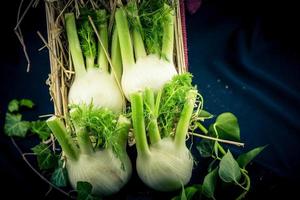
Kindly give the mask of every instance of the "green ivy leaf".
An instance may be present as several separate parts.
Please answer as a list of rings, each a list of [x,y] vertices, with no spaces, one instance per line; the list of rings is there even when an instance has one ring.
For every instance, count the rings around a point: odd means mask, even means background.
[[[68,179],[67,172],[66,168],[63,167],[63,162],[64,161],[60,160],[59,159],[58,166],[53,173],[51,177],[51,182],[58,187],[66,187],[68,183]]]
[[[201,185],[197,184],[184,188],[184,186],[182,186],[182,189],[180,195],[174,197],[170,200],[192,200],[196,193],[200,191],[201,189]]]
[[[34,147],[30,149],[36,154],[39,168],[41,170],[46,170],[51,169],[55,167],[57,163],[57,159],[56,157],[49,148],[46,144],[41,143],[37,145]]]
[[[225,113],[223,113],[218,116],[214,125],[215,126],[217,130],[217,134],[219,137],[220,138],[230,140],[240,141],[240,130],[237,118],[231,113],[227,112]]]
[[[188,200],[186,195],[184,186],[182,184],[182,189],[181,196],[180,200]]]
[[[196,147],[198,151],[202,157],[211,157],[209,156],[213,155],[214,147],[214,141],[209,140],[205,139],[202,139],[197,145]]]
[[[192,186],[187,187],[183,190],[185,190],[185,193],[187,200],[191,200],[194,196],[199,190],[201,186],[199,185],[194,185]]]
[[[213,159],[215,160],[212,160],[208,166],[208,172],[210,172],[219,164],[217,159]]]
[[[204,121],[205,119],[209,119],[213,118],[213,115],[210,113],[204,110],[201,110],[198,116],[199,118],[199,120]]]
[[[19,104],[18,100],[14,99],[10,101],[8,105],[8,111],[10,112],[14,112],[19,110]]]
[[[96,197],[91,194],[92,192],[92,185],[90,183],[86,182],[79,181],[78,183],[77,181],[77,200],[100,200],[100,198],[98,197]]]
[[[260,152],[264,150],[266,146],[260,146],[262,147],[258,147],[249,151],[249,152],[239,155],[239,158],[238,156],[237,161],[239,165],[241,168],[245,168]]]
[[[180,200],[181,196],[176,196],[171,199],[172,200]]]
[[[218,137],[218,136],[214,129],[214,124],[210,124],[209,128],[208,129],[208,135],[212,137]]]
[[[23,106],[29,108],[33,108],[34,104],[30,99],[21,99],[19,103],[20,106]]]
[[[27,132],[30,127],[30,123],[27,121],[22,121],[22,115],[20,114],[16,114],[6,113],[4,129],[5,134],[10,137],[15,136],[24,138],[25,137]]]
[[[43,121],[37,120],[39,121],[35,121],[31,122],[31,132],[36,133],[39,137],[42,140],[46,140],[50,137],[51,131],[47,125],[45,121]]]
[[[228,149],[228,151],[223,157],[220,162],[219,167],[219,175],[221,179],[225,182],[231,183],[233,182],[238,183],[241,177],[241,173],[239,165],[235,159],[233,157],[230,151]]]
[[[214,194],[217,180],[218,168],[216,168],[213,170],[205,176],[202,186],[202,192],[206,197],[210,198],[215,199]]]

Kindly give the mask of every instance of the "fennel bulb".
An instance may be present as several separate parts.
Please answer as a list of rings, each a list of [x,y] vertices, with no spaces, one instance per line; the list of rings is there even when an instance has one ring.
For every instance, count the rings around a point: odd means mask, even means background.
[[[149,152],[150,152],[148,156],[138,156],[136,164],[138,174],[142,181],[152,188],[159,191],[171,191],[179,188],[183,185],[187,184],[191,178],[193,166],[193,159],[191,154],[189,150],[185,147],[179,150],[171,138],[164,138],[156,143],[150,146]]]
[[[124,93],[128,100],[130,94],[140,91],[144,91],[148,86],[156,92],[160,90],[165,83],[172,79],[173,76],[177,74],[176,70],[172,63],[171,63],[158,57],[157,55],[152,54],[141,58],[139,58],[133,66],[124,69],[122,77],[122,86]]]
[[[67,160],[66,165],[70,182],[73,188],[76,188],[77,182],[82,181],[89,182],[93,187],[93,194],[103,196],[107,196],[115,193],[119,191],[128,181],[131,175],[131,163],[128,156],[125,156],[120,159],[115,156],[111,149],[106,149],[97,151],[92,154],[83,154],[79,156],[78,160],[73,160],[71,159]],[[124,169],[120,166],[124,165]]]
[[[169,12],[167,16],[169,19],[163,31],[164,36],[162,39],[162,47],[159,46],[162,56],[155,52],[148,54],[147,53],[144,46],[144,42],[140,30],[141,26],[137,14],[137,7],[134,1],[132,1],[128,4],[133,7],[133,15],[135,15],[134,19],[139,26],[140,27],[133,27],[133,30],[130,32],[127,20],[129,20],[129,16],[126,15],[124,8],[119,8],[116,10],[115,17],[116,23],[120,44],[121,54],[123,66],[123,73],[121,82],[123,91],[127,99],[130,101],[130,95],[136,92],[143,91],[147,88],[152,88],[156,94],[162,87],[165,83],[171,80],[173,76],[177,74],[177,72],[173,63],[173,52],[174,34],[173,13]]]
[[[125,117],[121,115],[116,120],[116,115],[113,114],[112,111],[94,108],[90,106],[81,106],[73,109],[70,115],[72,123],[71,125],[75,127],[76,139],[74,140],[68,132],[61,119],[55,116],[52,117],[47,120],[47,124],[60,144],[65,154],[67,172],[71,186],[75,189],[79,181],[89,182],[93,187],[92,193],[101,196],[107,196],[116,193],[127,183],[131,176],[132,168],[130,160],[126,152],[127,137],[130,126],[130,121]],[[92,135],[95,140],[92,144],[91,137]],[[76,141],[79,147],[76,146]]]
[[[79,78],[75,78],[74,82],[73,82],[69,92],[69,104],[87,104],[91,103],[97,107],[104,107],[110,109],[115,112],[121,112],[124,106],[122,94],[113,76],[107,73],[100,69],[94,68],[87,70],[85,74]]]
[[[100,10],[96,12],[97,20],[101,22],[99,25],[99,32],[101,39],[103,42],[103,46],[95,41],[95,36],[94,31],[87,19],[80,20],[78,35],[77,32],[76,23],[74,13],[65,13],[66,29],[69,47],[75,71],[75,78],[70,88],[68,96],[69,104],[88,104],[93,103],[95,107],[105,107],[115,112],[121,112],[125,103],[121,90],[115,78],[114,73],[109,72],[107,56],[104,51],[108,51],[108,38],[106,16],[105,10]],[[98,44],[97,64],[95,64]]]
[[[185,141],[189,126],[189,124],[193,111],[196,99],[197,93],[196,91],[192,89],[187,92],[183,108],[181,111],[174,136],[171,134],[161,139],[161,133],[160,131],[161,127],[158,127],[157,116],[157,105],[154,100],[154,94],[151,89],[147,89],[144,94],[140,92],[131,95],[132,117],[134,132],[136,141],[136,145],[138,153],[136,164],[138,174],[142,181],[150,187],[156,190],[163,191],[170,191],[175,190],[188,183],[191,177],[193,165],[193,159],[191,154],[185,145]],[[144,107],[150,110],[147,121],[144,118]],[[146,126],[150,141],[150,146],[148,143],[146,133]],[[145,127],[145,121],[149,122]],[[158,103],[161,100],[157,99]]]

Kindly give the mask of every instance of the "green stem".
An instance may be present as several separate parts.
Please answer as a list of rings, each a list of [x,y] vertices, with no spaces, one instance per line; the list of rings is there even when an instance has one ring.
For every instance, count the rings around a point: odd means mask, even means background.
[[[161,102],[162,92],[164,90],[160,89],[157,94],[155,102],[155,114],[154,112],[155,116],[158,116],[159,112],[160,102]]]
[[[243,169],[241,169],[242,174],[245,176],[246,182],[246,187],[244,187],[246,191],[249,191],[251,186],[251,180],[247,172],[247,170]]]
[[[86,67],[87,69],[91,69],[94,68],[95,64],[94,66],[94,60],[95,60],[93,56],[86,56]]]
[[[98,56],[97,63],[99,67],[103,69],[103,71],[108,72],[108,61],[105,51],[108,52],[108,32],[107,19],[106,10],[102,9],[98,11],[98,15],[102,16],[101,17],[101,21],[100,23],[98,33],[99,31],[100,38],[103,45],[103,47],[100,42],[99,40],[98,44]]]
[[[228,140],[226,140],[214,137],[206,135],[204,135],[196,133],[192,132],[194,133],[190,133],[190,135],[191,135],[205,139],[211,140],[214,141],[220,142],[228,144],[236,145],[237,146],[242,146],[243,148],[244,144],[244,143],[237,142]]]
[[[176,128],[175,139],[175,145],[178,147],[184,147],[185,145],[186,134],[187,134],[189,127],[191,117],[193,112],[197,94],[198,93],[194,90],[190,90],[188,93],[186,98],[187,98],[180,116],[180,118]]]
[[[217,149],[219,149],[222,154],[225,155],[226,153],[226,152],[222,146],[217,142],[215,144],[217,145]],[[217,138],[219,138],[219,136],[218,132],[216,128],[216,123],[214,123],[213,126],[213,128]]]
[[[94,151],[92,143],[86,129],[82,127],[80,127],[74,120],[73,122],[75,129],[76,134],[79,147],[81,152],[88,155],[92,154]],[[74,119],[75,118],[79,115],[79,108],[72,108],[69,112],[70,117]]]
[[[121,147],[126,149],[127,140],[129,131],[131,124],[129,119],[122,115],[120,115],[118,120],[117,127],[118,140],[117,141],[118,143]]]
[[[145,103],[149,110],[150,117],[148,133],[149,133],[150,140],[151,144],[154,144],[160,141],[161,139],[158,127],[157,120],[157,115],[155,115],[155,109],[154,94],[153,90],[149,88],[146,88],[145,91]]]
[[[85,67],[84,60],[80,44],[77,32],[74,13],[69,13],[65,14],[65,19],[67,36],[69,47],[71,54],[72,60],[74,65],[76,76],[81,76],[86,72]]]
[[[226,152],[222,146],[217,142],[216,143],[218,148],[220,152],[224,155],[226,155]]]
[[[166,14],[165,19],[163,34],[162,49],[162,54],[169,62],[173,63],[173,59],[174,43],[174,11],[169,5],[165,4],[164,7],[170,11]]]
[[[122,73],[122,60],[121,56],[120,47],[118,36],[118,34],[116,26],[115,26],[113,31],[112,42],[111,49],[112,67],[111,65],[112,70],[115,74],[116,77],[119,82],[121,81]]]
[[[137,60],[146,56],[147,55],[146,52],[144,45],[144,44],[141,34],[139,30],[134,29],[133,32],[133,40],[135,56],[136,60]]]
[[[136,143],[138,154],[139,155],[143,157],[146,157],[150,155],[150,152],[149,147],[147,141],[146,135],[144,118],[143,103],[143,98],[141,93],[134,93],[131,95],[131,99],[132,117],[134,131]]]
[[[251,181],[249,176],[248,175],[246,170],[242,169],[241,170],[241,171],[244,176],[246,180],[246,185],[245,187],[242,185],[238,183],[235,183],[239,186],[245,191],[241,193],[236,199],[236,200],[240,200],[245,198],[246,194],[249,192],[251,185]]]
[[[134,65],[135,63],[133,51],[133,47],[132,45],[131,38],[128,25],[127,18],[126,14],[123,8],[117,8],[116,10],[115,17],[118,34],[120,45],[122,61],[124,69],[125,69]]]
[[[131,24],[133,44],[135,55],[136,60],[146,56],[146,51],[144,46],[144,42],[142,36],[142,28],[138,12],[138,9],[136,0],[132,0],[134,1],[129,1],[127,5],[128,18],[128,22],[129,21],[133,22]]]
[[[84,154],[91,155],[94,151],[90,138],[88,133],[87,133],[85,128],[76,128],[76,132],[78,144],[80,148],[80,151]]]
[[[197,125],[200,130],[205,134],[208,134],[208,130],[200,123],[198,121]]]
[[[46,121],[46,122],[48,126],[51,130],[61,146],[62,149],[65,153],[68,158],[73,160],[77,160],[79,156],[79,151],[71,137],[68,133],[63,123],[58,117],[54,116],[53,116]]]

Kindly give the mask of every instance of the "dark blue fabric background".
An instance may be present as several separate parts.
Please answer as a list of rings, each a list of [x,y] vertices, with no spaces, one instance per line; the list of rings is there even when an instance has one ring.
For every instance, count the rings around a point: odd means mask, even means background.
[[[211,1],[203,6],[198,13],[187,19],[187,23],[190,65],[190,70],[195,76],[194,80],[204,97],[206,109],[216,114],[226,111],[230,111],[237,115],[241,128],[241,136],[247,147],[235,151],[242,151],[261,145],[269,144],[268,148],[256,161],[270,168],[280,175],[292,177],[299,177],[300,162],[298,158],[300,139],[300,125],[298,117],[300,109],[300,85],[299,32],[296,26],[296,19],[299,19],[293,11],[292,5],[285,5],[273,3],[259,3],[255,1],[227,1]]]
[[[233,112],[239,119],[242,141],[246,143],[245,148],[231,148],[234,153],[242,152],[261,145],[269,145],[265,151],[256,158],[254,165],[250,165],[250,172],[253,178],[253,191],[247,198],[252,199],[258,199],[264,197],[274,197],[278,194],[292,192],[299,176],[300,158],[300,124],[298,118],[300,107],[300,97],[299,93],[300,85],[300,42],[299,37],[300,33],[297,29],[299,16],[296,6],[287,1],[279,3],[272,1],[207,0],[195,15],[187,15],[187,24],[189,59],[189,69],[194,75],[194,82],[202,93],[205,101],[205,109],[214,114],[219,114],[226,111]],[[0,127],[2,127],[8,101],[14,98],[30,98],[37,104],[36,108],[26,114],[27,119],[37,119],[37,115],[53,113],[52,105],[45,82],[48,76],[49,68],[48,54],[46,50],[37,51],[43,45],[35,31],[40,30],[46,37],[44,10],[43,6],[31,10],[22,25],[32,63],[31,73],[26,73],[26,62],[13,31],[16,16],[18,1],[10,1],[8,14],[1,13],[1,19],[5,22],[1,30],[1,75],[0,108],[1,122]],[[0,139],[0,174],[2,178],[0,188],[1,194],[9,194],[13,200],[19,196],[32,199],[43,199],[48,189],[47,185],[34,174],[22,160],[8,138],[3,135],[1,130]],[[158,199],[160,194],[149,192],[155,196],[142,198],[139,194],[133,195],[136,188],[141,191],[148,191],[138,179],[133,179],[130,184],[123,192],[129,191],[126,199]],[[200,165],[193,181],[200,183],[203,177],[199,171],[204,170]],[[58,192],[51,192],[47,199],[65,199]],[[24,148],[31,145],[36,141],[31,141],[24,144],[19,141]]]

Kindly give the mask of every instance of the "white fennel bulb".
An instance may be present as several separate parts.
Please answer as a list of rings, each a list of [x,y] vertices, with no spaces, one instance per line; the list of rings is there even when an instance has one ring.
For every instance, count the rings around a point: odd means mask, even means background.
[[[90,155],[81,154],[78,160],[67,160],[66,166],[70,182],[73,188],[76,188],[77,182],[81,181],[88,182],[93,186],[92,193],[101,196],[107,196],[118,192],[128,181],[131,176],[132,167],[128,156],[124,155],[121,159],[116,157],[116,156],[111,149],[104,149],[96,152]]]
[[[190,151],[186,148],[179,150],[174,143],[171,138],[164,138],[157,143],[150,146],[150,152],[149,156],[138,156],[136,163],[137,171],[139,176],[144,183],[150,187],[156,190],[161,191],[171,191],[179,188],[183,185],[187,184],[191,178],[193,166],[193,159]]]
[[[164,28],[162,40],[162,45],[156,48],[157,51],[152,53],[151,50],[148,55],[147,53],[141,33],[142,26],[134,27],[134,24],[140,24],[137,13],[137,8],[128,9],[127,12],[133,11],[132,16],[136,16],[130,19],[130,15],[127,16],[124,8],[117,8],[115,15],[116,25],[120,43],[120,47],[123,66],[123,71],[121,83],[123,91],[127,99],[130,101],[130,95],[136,92],[143,91],[147,88],[151,88],[156,93],[163,87],[165,83],[171,80],[177,73],[176,69],[173,62],[174,29],[173,18],[173,13],[171,12],[167,14],[168,22]],[[135,21],[135,23],[131,23],[131,32],[129,29],[127,19]],[[136,8],[135,1],[131,1],[128,5]]]
[[[158,57],[157,55],[152,54],[138,59],[134,65],[130,67],[124,69],[122,77],[122,85],[123,91],[127,99],[129,99],[130,94],[137,92],[142,91],[149,87],[153,89],[156,94],[163,86],[167,82],[171,80],[173,76],[177,74],[177,72],[173,64],[165,60]]]
[[[69,103],[74,104],[88,104],[92,103],[96,107],[104,107],[109,109],[115,112],[121,112],[123,108],[123,97],[117,84],[114,77],[108,73],[104,72],[100,69],[94,68],[96,69],[90,69],[83,75],[79,78],[75,78],[75,79],[70,89],[68,99],[69,97]]]

